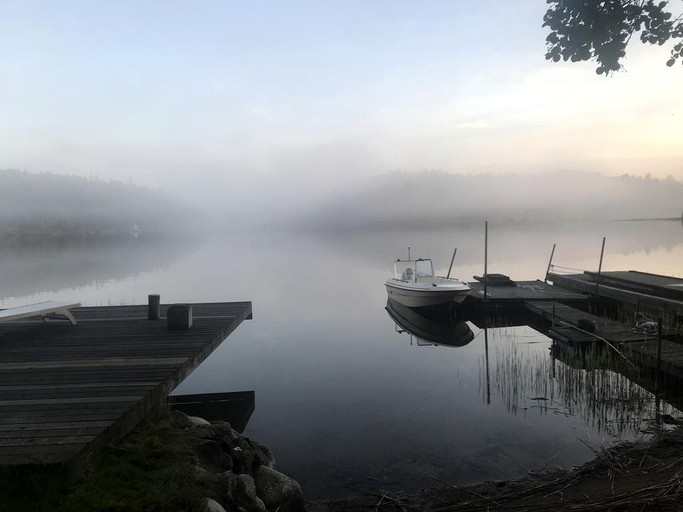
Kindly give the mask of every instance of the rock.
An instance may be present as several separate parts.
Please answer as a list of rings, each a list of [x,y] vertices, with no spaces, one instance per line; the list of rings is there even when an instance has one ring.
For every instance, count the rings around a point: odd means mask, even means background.
[[[195,447],[195,449],[205,461],[207,461],[212,465],[225,471],[233,469],[233,461],[229,454],[225,452],[222,446],[217,441],[205,439],[199,442]]]
[[[173,418],[175,422],[178,426],[182,428],[186,428],[191,426],[189,416],[182,412],[178,410],[173,410],[172,412]]]
[[[255,475],[255,481],[257,494],[261,498],[268,509],[279,509],[280,512],[295,512],[304,510],[304,505],[303,494],[300,485],[293,479],[286,475],[266,466],[262,465],[257,468]]]
[[[241,435],[231,428],[222,439],[230,449],[227,451],[232,455],[235,466],[235,471],[239,473],[248,473],[252,474],[258,466],[263,465],[273,469],[275,461],[272,453],[265,447]]]
[[[266,508],[264,503],[257,495],[254,479],[249,474],[241,474],[237,476],[237,485],[233,493],[233,498],[236,504],[250,510],[266,512]]]
[[[206,512],[226,512],[225,508],[219,503],[216,501],[210,498],[206,498],[205,507]]]
[[[194,416],[187,416],[188,419],[191,427],[202,426],[210,426],[211,424],[210,422],[202,418]]]

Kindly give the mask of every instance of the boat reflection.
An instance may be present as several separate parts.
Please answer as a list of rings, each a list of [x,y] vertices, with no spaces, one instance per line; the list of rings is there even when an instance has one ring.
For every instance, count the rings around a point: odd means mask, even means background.
[[[474,339],[474,334],[466,322],[458,319],[454,309],[448,308],[427,309],[423,308],[417,309],[410,308],[388,298],[385,310],[396,324],[398,332],[406,332],[416,339],[417,346],[431,346],[435,345],[457,347],[465,346]]]

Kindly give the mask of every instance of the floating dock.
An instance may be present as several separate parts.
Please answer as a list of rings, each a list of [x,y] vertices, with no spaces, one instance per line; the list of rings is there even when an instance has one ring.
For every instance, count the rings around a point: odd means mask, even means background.
[[[579,274],[565,274],[549,273],[548,278],[554,285],[573,292],[593,295],[599,298],[613,300],[640,310],[656,311],[665,314],[683,316],[683,279],[636,271],[615,271],[611,272],[586,272]]]
[[[510,325],[528,325],[566,345],[577,346],[596,342],[609,344],[634,361],[651,368],[659,368],[663,373],[683,379],[683,345],[665,337],[672,334],[681,335],[676,330],[683,314],[683,279],[634,271],[598,272],[564,275],[549,273],[548,278],[552,285],[542,281],[518,281],[506,280],[497,275],[486,283],[486,293],[483,278],[469,284],[473,291],[468,299],[472,319],[477,325],[490,323],[502,309]],[[634,328],[634,324],[621,322],[590,313],[590,306],[600,305],[601,301],[632,311],[646,311],[652,316],[668,315],[671,327],[664,329],[660,350],[661,358],[657,357],[658,333]]]
[[[169,306],[160,305],[160,320],[148,320],[148,306],[83,307],[71,310],[77,322],[74,326],[67,322],[19,321],[0,324],[0,465],[19,465],[35,463],[65,463],[76,472],[103,447],[122,438],[143,418],[166,402],[169,393],[244,321],[252,316],[251,302],[192,304],[193,323],[189,330],[168,330],[165,315]]]

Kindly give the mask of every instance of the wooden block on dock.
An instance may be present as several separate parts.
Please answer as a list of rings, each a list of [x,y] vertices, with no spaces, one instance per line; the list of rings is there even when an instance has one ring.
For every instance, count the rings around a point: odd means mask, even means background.
[[[192,305],[176,304],[177,305],[170,306],[167,311],[167,326],[169,330],[177,330],[175,331],[189,330],[192,326],[193,321],[192,316]]]

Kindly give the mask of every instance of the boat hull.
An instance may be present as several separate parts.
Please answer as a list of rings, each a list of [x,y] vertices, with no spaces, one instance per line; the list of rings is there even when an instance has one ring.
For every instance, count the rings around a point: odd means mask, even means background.
[[[437,286],[413,288],[389,281],[385,285],[387,290],[388,298],[405,306],[413,308],[434,306],[452,303],[462,303],[470,291],[469,287],[439,287]]]

